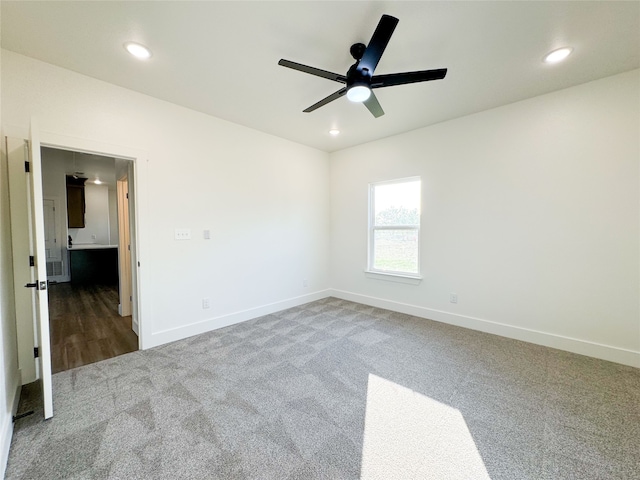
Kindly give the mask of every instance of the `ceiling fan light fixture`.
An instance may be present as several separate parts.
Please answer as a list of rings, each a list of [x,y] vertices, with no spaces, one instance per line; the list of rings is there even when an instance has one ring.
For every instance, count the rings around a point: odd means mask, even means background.
[[[551,63],[551,64],[560,62],[567,58],[572,52],[574,48],[568,47],[564,47],[554,50],[546,55],[543,60],[546,63]]]
[[[352,102],[362,103],[376,119],[385,114],[378,100],[372,91],[372,87],[378,88],[444,79],[447,72],[445,68],[380,75],[375,75],[376,68],[399,21],[396,17],[383,14],[368,44],[358,43],[352,45],[349,51],[356,62],[350,66],[345,75],[324,70],[284,59],[278,60],[278,65],[344,84],[345,86],[303,110],[304,114],[311,112],[345,96]]]
[[[371,89],[364,85],[354,85],[348,89],[346,95],[349,100],[353,102],[364,102],[370,97],[371,93]]]
[[[149,49],[143,45],[135,42],[128,42],[124,44],[124,48],[132,55],[137,58],[143,60],[149,59],[152,55]]]

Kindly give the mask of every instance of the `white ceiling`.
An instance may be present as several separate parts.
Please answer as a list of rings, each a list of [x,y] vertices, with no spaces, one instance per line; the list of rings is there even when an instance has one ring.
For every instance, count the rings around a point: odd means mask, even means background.
[[[640,67],[640,2],[507,2],[369,1],[151,2],[23,2],[1,1],[2,47],[40,60],[246,126],[327,151],[334,151]],[[400,21],[375,74],[447,67],[449,71],[445,80],[379,89],[375,92],[386,114],[376,120],[363,105],[352,104],[344,97],[309,114],[301,110],[339,89],[342,85],[276,65],[280,58],[343,74],[353,62],[348,49],[356,41],[367,44],[383,12],[398,17]],[[152,49],[154,56],[146,62],[136,60],[122,49],[125,41],[139,41]],[[567,44],[576,50],[563,64],[549,65],[541,63],[544,53]],[[327,133],[331,127],[343,131],[336,139]]]
[[[43,162],[50,161],[57,161],[63,164],[66,175],[76,175],[82,178],[86,178],[88,183],[95,183],[95,180],[99,180],[110,189],[116,189],[116,159],[97,155],[43,147],[42,150],[42,158]]]

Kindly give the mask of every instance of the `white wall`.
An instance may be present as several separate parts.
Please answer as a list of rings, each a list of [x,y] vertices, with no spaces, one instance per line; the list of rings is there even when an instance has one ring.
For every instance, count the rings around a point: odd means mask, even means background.
[[[85,185],[85,228],[69,228],[69,234],[72,238],[74,244],[95,244],[108,245],[110,241],[109,224],[110,213],[109,210],[109,194],[107,185],[98,185],[87,183]]]
[[[62,275],[53,279],[57,281],[69,281],[69,256],[67,250],[67,237],[68,233],[67,224],[66,187],[65,157],[69,152],[51,149],[42,149],[42,157],[43,198],[52,198],[56,200],[56,207],[55,218],[58,229],[60,233],[60,238],[58,239],[62,264]]]
[[[431,318],[640,366],[639,259],[639,145],[640,124],[639,71],[630,72],[331,154],[331,283],[338,296],[406,311]],[[419,175],[423,181],[421,264],[424,280],[417,286],[365,278],[367,255],[367,183]],[[458,304],[449,303],[450,291],[458,294]]]
[[[168,341],[324,295],[328,286],[329,171],[328,154],[93,79],[7,51],[2,51],[2,122],[26,128],[32,115],[38,116],[41,131],[146,151],[146,157],[139,160],[136,169],[140,230],[138,234],[141,266],[143,330],[148,327],[152,335],[145,347]],[[192,241],[175,241],[175,228],[191,228]],[[202,300],[211,298],[211,309],[202,310]],[[212,240],[203,240],[203,229],[211,229]]]
[[[639,157],[638,70],[331,154],[331,179],[327,154],[92,79],[4,50],[2,58],[2,123],[26,127],[32,115],[39,116],[42,131],[147,151],[135,170],[139,184],[140,248],[143,312],[153,337],[147,347],[326,294],[328,286],[329,232],[331,239],[331,285],[336,295],[407,311],[440,320],[627,363],[640,364],[639,281]],[[367,184],[371,182],[421,174],[424,184],[422,255],[423,282],[417,287],[366,278]],[[174,228],[191,228],[192,241],[174,241]],[[449,304],[449,292],[457,292],[459,304]],[[211,298],[211,310],[200,308],[204,297]],[[212,240],[202,239],[203,229],[212,229]],[[329,197],[331,201],[331,225],[329,229]]]
[[[43,149],[41,157],[42,159],[42,175],[43,195],[46,197],[56,197],[60,198],[63,204],[65,227],[63,230],[66,230],[66,185],[65,162],[65,156],[70,153],[62,150],[48,149]]]
[[[68,233],[72,238],[74,244],[86,243],[109,244],[117,245],[117,203],[113,214],[116,218],[116,222],[111,224],[112,210],[111,200],[116,201],[114,189],[112,200],[107,185],[96,185],[92,183],[85,183],[85,228],[80,229],[74,228],[68,229]],[[51,149],[42,149],[43,193],[45,197],[56,197],[60,203],[57,213],[57,220],[60,221],[63,245],[67,243],[67,229],[66,180],[67,166],[73,153],[65,150]],[[116,241],[111,243],[112,237],[115,237]]]

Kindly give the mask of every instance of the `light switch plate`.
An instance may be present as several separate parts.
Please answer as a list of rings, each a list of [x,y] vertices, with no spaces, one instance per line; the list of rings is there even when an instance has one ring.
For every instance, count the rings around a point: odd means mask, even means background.
[[[189,229],[175,229],[175,239],[178,240],[190,240],[191,238],[191,230]]]

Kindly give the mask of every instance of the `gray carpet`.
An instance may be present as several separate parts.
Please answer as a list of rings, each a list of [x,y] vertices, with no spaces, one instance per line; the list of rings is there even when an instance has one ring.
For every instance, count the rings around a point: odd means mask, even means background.
[[[640,479],[640,370],[624,366],[332,298],[326,299],[145,351],[140,351],[54,375],[55,418],[43,423],[41,413],[16,421],[6,479],[330,479],[489,478],[493,480],[542,479]]]

